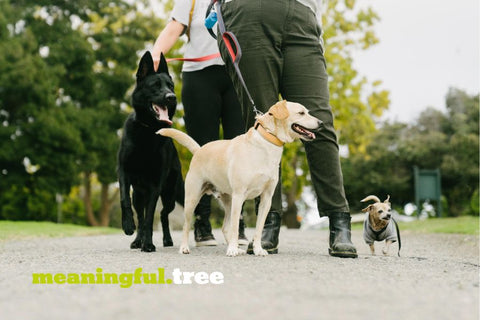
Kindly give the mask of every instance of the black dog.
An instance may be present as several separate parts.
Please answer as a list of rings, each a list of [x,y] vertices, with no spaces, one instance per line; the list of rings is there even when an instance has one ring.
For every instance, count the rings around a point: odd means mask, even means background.
[[[155,247],[152,242],[152,235],[154,214],[158,198],[161,197],[163,207],[161,214],[164,246],[173,246],[169,228],[168,214],[174,209],[175,201],[179,202],[183,207],[184,195],[184,188],[179,158],[172,139],[155,134],[159,129],[171,126],[176,107],[176,97],[173,91],[174,86],[168,70],[166,61],[162,53],[159,67],[156,73],[150,52],[146,52],[141,59],[136,76],[136,85],[132,97],[132,104],[135,110],[126,120],[118,156],[118,179],[119,177],[122,217],[122,228],[127,235],[132,235],[135,230],[135,226],[130,196],[130,187],[133,186],[133,203],[138,219],[138,227],[136,239],[130,244],[132,249],[139,248],[143,251],[150,252],[155,251]]]

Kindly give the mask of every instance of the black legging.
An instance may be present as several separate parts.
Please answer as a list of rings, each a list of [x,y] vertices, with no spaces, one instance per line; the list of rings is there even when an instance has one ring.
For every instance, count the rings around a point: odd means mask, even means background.
[[[225,70],[225,66],[213,65],[198,71],[188,72],[183,72],[182,100],[185,112],[185,124],[187,132],[194,140],[201,145],[220,138],[220,124],[222,124],[224,139],[231,139],[245,132],[245,127],[241,109],[238,99],[231,80]],[[210,214],[211,206],[211,196],[203,196],[195,211],[195,215],[201,215],[201,219],[208,219]]]

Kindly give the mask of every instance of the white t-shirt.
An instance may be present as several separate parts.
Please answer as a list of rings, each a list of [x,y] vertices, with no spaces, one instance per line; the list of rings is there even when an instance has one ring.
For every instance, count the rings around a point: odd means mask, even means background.
[[[206,12],[211,0],[196,0],[190,27],[190,41],[187,42],[184,47],[185,52],[184,55],[185,58],[198,58],[219,52],[216,40],[208,32],[204,24]],[[176,0],[172,12],[171,17],[187,27],[189,20],[189,16],[192,4],[192,0]],[[182,71],[187,72],[200,70],[212,65],[224,65],[223,61],[220,57],[200,62],[191,62],[185,61],[183,64]],[[215,27],[213,31],[217,31]]]

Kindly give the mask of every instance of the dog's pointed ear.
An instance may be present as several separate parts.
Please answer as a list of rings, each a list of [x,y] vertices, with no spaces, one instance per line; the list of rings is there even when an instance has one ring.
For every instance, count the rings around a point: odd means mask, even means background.
[[[273,116],[273,117],[277,119],[282,120],[286,119],[289,115],[289,111],[288,111],[286,99],[278,102],[269,109],[268,114]]]
[[[141,81],[151,74],[154,74],[154,66],[152,57],[150,52],[148,50],[142,57],[139,64],[139,67],[136,74],[137,81]]]
[[[158,65],[157,73],[165,73],[169,75],[168,69],[167,62],[163,54],[164,53],[161,53],[160,58],[159,67]]]
[[[388,195],[386,201],[385,199],[384,203],[391,203],[389,202],[390,196],[391,195]]]

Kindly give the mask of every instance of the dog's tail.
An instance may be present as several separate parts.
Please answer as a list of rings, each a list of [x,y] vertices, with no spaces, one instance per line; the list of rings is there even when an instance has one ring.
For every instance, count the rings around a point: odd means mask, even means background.
[[[362,202],[366,202],[370,200],[372,200],[376,202],[377,203],[381,202],[379,198],[377,196],[373,195],[370,195],[365,198],[360,201]]]
[[[200,149],[200,146],[195,140],[185,133],[176,129],[168,128],[163,128],[165,129],[161,129],[156,133],[164,136],[169,137],[175,140],[185,147],[193,154],[199,149]]]

